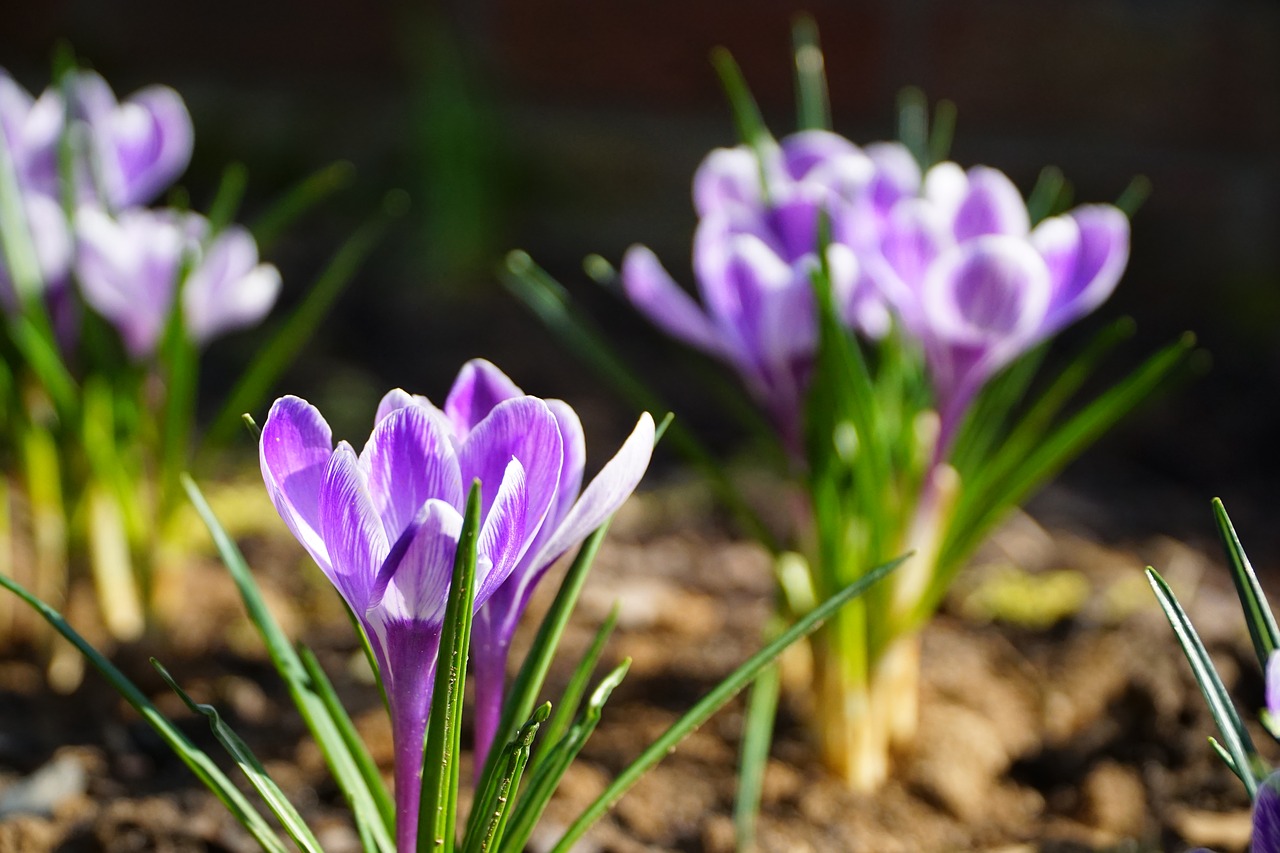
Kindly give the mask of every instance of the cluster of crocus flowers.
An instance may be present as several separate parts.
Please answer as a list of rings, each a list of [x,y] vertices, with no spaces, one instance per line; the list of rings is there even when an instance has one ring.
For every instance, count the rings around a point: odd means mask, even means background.
[[[334,446],[329,426],[316,408],[296,397],[284,397],[273,405],[261,435],[261,468],[270,496],[284,521],[341,594],[369,638],[386,692],[394,737],[398,845],[412,851],[416,840],[424,733],[431,702],[436,657],[468,487],[480,483],[481,515],[476,572],[475,656],[480,764],[495,730],[503,696],[507,652],[517,620],[546,568],[607,518],[631,494],[648,465],[654,438],[654,421],[645,413],[620,451],[585,490],[581,489],[585,451],[581,425],[569,405],[525,395],[489,362],[472,361],[462,369],[442,407],[395,389],[383,398],[370,439],[358,454],[345,440]]]
[[[70,274],[74,272],[85,301],[117,327],[132,358],[138,359],[153,354],[181,286],[184,327],[195,342],[203,343],[218,333],[259,322],[274,303],[281,285],[275,268],[258,264],[256,243],[245,229],[232,227],[213,235],[204,219],[186,211],[146,208],[185,171],[194,145],[191,119],[179,94],[166,86],[148,86],[120,102],[102,77],[90,71],[69,72],[61,83],[34,97],[0,69],[0,133],[7,156],[0,160],[20,194],[27,233],[37,261],[41,288],[60,329],[69,321],[61,315]],[[6,264],[0,258],[0,298],[9,311],[20,303]]]
[[[773,143],[712,151],[694,178],[694,199],[700,218],[694,242],[693,265],[703,303],[700,307],[677,285],[645,246],[632,247],[624,259],[621,278],[630,301],[663,330],[732,364],[771,417],[785,444],[797,450],[802,401],[817,345],[812,278],[823,250],[832,291],[847,326],[870,338],[880,338],[895,323],[924,354],[942,427],[939,456],[983,383],[1020,354],[1098,306],[1114,290],[1128,258],[1128,223],[1123,213],[1109,205],[1084,206],[1032,226],[1026,204],[1008,177],[991,168],[962,169],[949,161],[922,172],[905,146],[882,142],[862,149],[832,132],[809,129]]]

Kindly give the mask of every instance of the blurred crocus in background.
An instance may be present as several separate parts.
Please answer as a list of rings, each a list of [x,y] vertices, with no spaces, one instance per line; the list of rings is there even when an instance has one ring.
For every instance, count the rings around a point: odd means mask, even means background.
[[[646,414],[620,453],[579,499],[584,445],[580,423],[567,404],[524,395],[492,364],[475,360],[464,367],[440,410],[424,398],[396,390],[384,396],[372,435],[359,455],[344,441],[333,447],[330,429],[318,410],[296,397],[281,398],[273,406],[261,436],[261,468],[268,492],[286,524],[337,588],[361,624],[372,647],[387,693],[394,734],[398,845],[403,852],[415,849],[423,744],[444,611],[468,487],[480,481],[481,511],[475,600],[477,692],[498,705],[485,736],[491,739],[502,699],[506,653],[514,626],[532,589],[551,561],[582,539],[629,496],[646,467],[653,441],[653,421]]]
[[[812,129],[754,148],[745,145],[715,150],[701,164],[694,178],[694,200],[700,219],[694,239],[693,265],[703,305],[699,306],[669,275],[646,246],[631,247],[622,264],[622,283],[631,302],[662,330],[731,364],[769,416],[786,446],[799,455],[803,399],[817,344],[817,327],[811,275],[823,264],[819,237],[820,221],[826,217],[832,233],[872,241],[885,210],[898,196],[913,191],[920,178],[905,150],[886,145],[867,153],[835,133]],[[882,301],[864,285],[852,241],[833,240],[826,248],[825,263],[832,275],[832,285],[853,324],[882,334],[888,324]]]
[[[197,214],[141,208],[124,210],[115,218],[100,208],[84,207],[76,214],[75,225],[77,244],[76,274],[86,303],[117,327],[130,356],[138,360],[153,353],[163,334],[179,290],[183,325],[193,341],[202,345],[220,333],[257,324],[272,309],[282,283],[275,266],[259,263],[256,244],[246,228],[234,225],[209,238],[209,222]]]

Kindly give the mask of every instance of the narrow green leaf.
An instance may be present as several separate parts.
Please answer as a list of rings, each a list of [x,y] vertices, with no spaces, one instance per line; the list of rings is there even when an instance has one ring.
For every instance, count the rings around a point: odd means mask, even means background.
[[[1115,204],[1127,217],[1132,218],[1140,208],[1152,191],[1152,184],[1146,176],[1138,175],[1133,178],[1130,183],[1116,200]]]
[[[758,151],[772,141],[760,111],[751,93],[740,68],[728,50],[722,47],[716,47],[711,54],[711,61],[720,79],[730,105],[739,136],[743,142]]]
[[[323,853],[321,846],[303,819],[268,773],[249,747],[222,718],[213,705],[195,702],[157,659],[151,657],[150,661],[161,677],[193,713],[197,713],[207,718],[214,736],[230,755],[300,849],[309,853]]]
[[[795,19],[792,29],[796,93],[798,108],[798,130],[831,130],[830,109],[824,58],[819,41],[817,25],[811,15],[803,14]]]
[[[765,668],[752,684],[744,718],[737,793],[734,806],[734,820],[737,850],[745,853],[755,849],[755,836],[770,748],[772,744],[781,686],[780,671],[776,664]]]
[[[329,196],[351,185],[355,177],[355,168],[349,161],[338,161],[324,167],[303,179],[274,204],[253,223],[250,229],[260,250],[263,251],[277,240],[280,234],[297,219]]]
[[[39,380],[61,415],[66,418],[75,411],[79,391],[77,384],[63,362],[53,334],[45,318],[23,314],[11,315],[9,322],[9,333],[16,347],[29,367]]]
[[[248,173],[243,163],[233,162],[224,168],[220,182],[207,216],[211,236],[215,235],[227,227],[234,220],[244,196],[247,187]]]
[[[1221,500],[1214,497],[1212,504],[1219,532],[1232,572],[1232,577],[1245,617],[1261,671],[1266,674],[1271,655],[1280,647],[1280,636],[1273,613]]]
[[[597,632],[591,644],[576,666],[555,708],[555,712],[545,730],[543,738],[534,759],[535,765],[539,763],[553,744],[559,741],[575,719],[593,673],[618,620],[619,608],[616,603]]]
[[[301,661],[311,680],[311,686],[319,697],[341,735],[343,740],[376,804],[384,824],[390,826],[394,824],[395,815],[394,804],[376,764],[369,753],[365,744],[315,655],[307,646],[299,645],[297,649]]]
[[[615,779],[613,783],[573,822],[551,852],[564,853],[646,772],[658,763],[684,739],[756,677],[790,645],[815,630],[841,607],[860,595],[904,561],[905,555],[873,569],[796,621],[792,626],[754,655],[713,689],[678,720]]]
[[[924,93],[917,87],[904,87],[898,94],[898,138],[911,153],[924,170],[930,166],[929,157],[928,104]]]
[[[233,436],[240,425],[242,413],[254,410],[266,396],[283,371],[289,367],[308,341],[312,339],[321,323],[346,286],[354,277],[373,249],[385,235],[392,217],[400,214],[393,209],[382,216],[364,224],[337,250],[292,314],[278,326],[238,380],[207,432],[206,445],[221,446]]]
[[[517,674],[510,687],[494,737],[493,743],[507,743],[515,737],[517,721],[529,718],[559,646],[560,640],[572,614],[597,552],[607,533],[608,519],[584,541],[562,581],[557,593],[543,619]],[[479,777],[482,789],[499,766],[498,749],[491,749]],[[479,813],[472,810],[465,833],[469,838],[478,832]]]
[[[948,160],[954,135],[958,112],[954,102],[945,99],[937,102],[935,106],[933,120],[928,139],[929,166]]]
[[[1251,771],[1256,750],[1233,704],[1193,626],[1168,585],[1154,569],[1148,568],[1145,573],[1185,655],[1222,736],[1226,750],[1232,760],[1229,765],[1241,778],[1251,799],[1256,796],[1257,782]]]
[[[376,850],[389,852],[394,849],[390,825],[384,822],[374,795],[366,785],[356,761],[349,751],[337,724],[330,715],[297,652],[267,607],[243,555],[217,519],[194,481],[184,473],[182,483],[197,513],[205,524],[224,563],[235,582],[250,619],[257,629],[277,671],[284,681],[294,703],[321,751],[358,824],[367,824],[367,834],[376,841]]]
[[[443,622],[435,682],[425,741],[418,830],[418,851],[440,851],[450,853],[455,847],[462,708],[473,613],[481,500],[479,480],[472,484],[459,537],[451,583]]]
[[[132,682],[71,627],[59,613],[35,597],[19,584],[6,576],[0,574],[0,585],[16,595],[42,617],[62,636],[80,651],[89,662],[156,732],[175,754],[225,806],[263,848],[271,853],[285,853],[285,848],[269,825],[205,752],[196,747],[177,727],[160,712]]]
[[[1008,508],[1021,502],[1031,491],[1060,470],[1127,414],[1152,395],[1176,369],[1184,365],[1195,344],[1194,336],[1188,333],[1176,342],[1159,351],[1047,436],[1032,450],[1006,469],[993,465],[982,474],[982,479],[965,484],[962,503],[956,508],[939,553],[938,569],[917,609],[917,619],[929,614],[937,605],[962,561],[976,544],[999,520]]]
[[[1039,173],[1037,181],[1028,197],[1027,206],[1030,221],[1033,226],[1061,209],[1059,200],[1066,185],[1065,177],[1060,169],[1054,166],[1045,166]]]
[[[476,800],[472,813],[479,815],[477,832],[468,831],[464,840],[464,853],[486,853],[503,849],[502,843],[508,817],[524,771],[528,763],[535,736],[551,711],[551,703],[545,703],[536,709],[533,715],[517,732],[515,738],[504,747],[499,765],[502,774],[493,776],[483,788],[483,795]]]
[[[518,250],[508,253],[502,275],[504,285],[545,324],[562,343],[622,397],[639,410],[655,412],[672,411],[670,407],[628,368],[594,325],[573,309],[563,286],[537,265],[527,253]],[[691,432],[676,420],[666,431],[666,441],[687,459],[706,478],[718,497],[750,534],[775,554],[779,547],[775,537],[730,481],[722,465]]]
[[[603,678],[591,695],[578,718],[543,761],[536,766],[529,783],[521,794],[511,817],[505,840],[505,849],[515,851],[523,850],[560,781],[598,725],[604,706],[612,692],[625,676],[632,661],[628,658]]]

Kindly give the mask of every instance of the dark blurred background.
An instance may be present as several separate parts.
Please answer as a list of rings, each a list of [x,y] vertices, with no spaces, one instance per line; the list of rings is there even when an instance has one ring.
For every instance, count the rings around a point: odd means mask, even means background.
[[[1212,356],[1212,369],[1141,412],[1076,465],[1036,507],[1038,513],[1120,539],[1162,532],[1202,541],[1212,536],[1207,499],[1221,494],[1255,555],[1279,553],[1280,415],[1280,4],[1226,0],[1014,0],[835,2],[480,0],[445,5],[288,0],[177,4],[152,0],[9,2],[0,17],[0,62],[31,90],[44,88],[55,43],[64,38],[124,96],[146,83],[165,82],[185,95],[196,126],[196,155],[185,182],[196,206],[206,205],[226,161],[244,161],[251,178],[244,219],[306,173],[334,159],[352,160],[359,172],[355,187],[308,217],[271,257],[285,272],[285,303],[295,302],[336,245],[396,187],[409,192],[413,206],[354,284],[283,386],[339,413],[339,433],[357,438],[378,395],[395,384],[439,398],[463,358],[489,356],[532,393],[567,398],[582,412],[597,451],[615,446],[634,416],[499,286],[495,268],[507,248],[522,247],[557,275],[625,350],[654,369],[683,418],[714,431],[716,420],[675,350],[580,272],[581,257],[595,251],[616,262],[630,242],[647,242],[687,284],[691,230],[690,177],[706,150],[734,142],[732,125],[707,54],[722,44],[738,59],[776,135],[793,127],[789,29],[797,11],[816,17],[826,53],[836,129],[863,144],[893,135],[897,92],[907,84],[955,102],[960,113],[953,158],[1002,168],[1027,192],[1042,165],[1057,164],[1074,184],[1078,201],[1112,201],[1136,174],[1148,175],[1154,192],[1135,218],[1131,267],[1113,300],[1058,347],[1067,352],[1107,317],[1128,313],[1139,321],[1139,338],[1115,363],[1117,372],[1189,328]],[[206,389],[223,390],[252,351],[252,333],[216,343],[209,354]]]

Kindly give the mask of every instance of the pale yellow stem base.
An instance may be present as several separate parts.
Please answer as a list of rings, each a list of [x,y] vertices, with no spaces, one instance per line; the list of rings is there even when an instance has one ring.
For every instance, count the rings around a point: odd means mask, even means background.
[[[892,752],[908,749],[915,738],[918,721],[920,654],[920,634],[914,633],[895,638],[873,664],[869,682],[865,685],[847,683],[839,656],[819,654],[815,669],[816,704],[814,722],[820,750],[825,766],[855,791],[870,793],[879,789],[888,779],[892,766]]]

